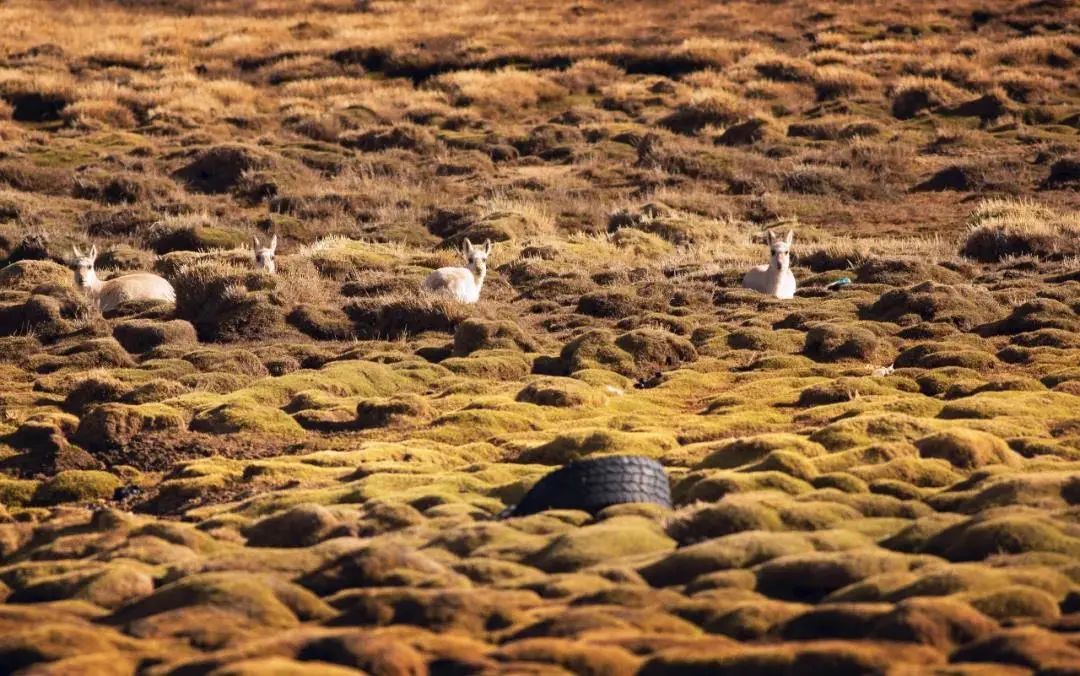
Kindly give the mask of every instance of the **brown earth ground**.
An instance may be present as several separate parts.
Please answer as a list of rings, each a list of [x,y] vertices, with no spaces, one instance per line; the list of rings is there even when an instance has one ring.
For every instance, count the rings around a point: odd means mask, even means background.
[[[1080,13],[1076,2],[571,2],[271,0],[8,0],[0,5],[0,673],[31,674],[793,674],[1075,674],[1080,661]],[[561,510],[502,522],[493,517],[548,471],[575,458],[632,453],[659,458],[670,474],[676,509],[627,504],[596,514]],[[131,303],[104,317],[74,288],[67,256],[93,241],[104,275],[154,269],[176,286],[177,304]],[[428,270],[454,262],[463,239],[496,243],[481,303],[469,307],[416,293]],[[798,297],[782,302],[737,288],[744,269],[764,260],[763,231],[794,228]],[[279,235],[278,275],[254,272],[249,241]],[[854,283],[835,292],[823,287],[843,275]]]

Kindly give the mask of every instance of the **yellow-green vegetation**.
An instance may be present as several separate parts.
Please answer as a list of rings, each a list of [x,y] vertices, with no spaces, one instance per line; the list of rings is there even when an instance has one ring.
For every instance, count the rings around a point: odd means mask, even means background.
[[[111,498],[114,492],[121,484],[120,479],[108,472],[84,470],[65,470],[55,475],[40,485],[34,495],[34,501],[46,504],[52,504],[62,502],[80,502],[100,500]]]
[[[1080,303],[1079,6],[1065,2],[796,3],[309,0],[5,0],[0,10],[0,674],[590,674],[1073,673],[1080,603]],[[674,504],[623,502],[505,517],[547,473],[570,462],[645,455],[666,475]],[[153,272],[173,286],[176,301],[129,299],[103,315],[69,268],[74,247],[97,247],[100,279]],[[766,232],[793,231],[794,299],[777,299],[740,286],[747,269],[767,262]],[[489,253],[478,303],[420,290],[432,269],[480,264],[475,247]],[[612,481],[611,494],[663,479],[634,475]]]

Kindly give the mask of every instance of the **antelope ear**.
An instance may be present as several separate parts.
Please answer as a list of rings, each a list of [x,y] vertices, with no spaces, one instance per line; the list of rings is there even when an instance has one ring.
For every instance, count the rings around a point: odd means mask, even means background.
[[[492,252],[493,244],[489,238],[485,242],[485,253],[489,255]]]
[[[464,251],[469,252],[473,251],[474,248],[471,242],[468,238],[464,238]]]
[[[259,236],[253,235],[252,238],[253,248],[254,248],[256,252],[261,248],[261,243],[258,237]]]
[[[72,251],[75,258],[82,258],[83,256],[82,252],[81,252],[77,246],[73,245],[72,246]]]
[[[98,252],[96,245],[92,245],[89,255],[90,259],[96,259]]]
[[[766,242],[770,247],[774,242],[775,238],[773,233],[770,229],[766,233]]]
[[[278,235],[274,234],[271,239],[269,246],[271,253],[276,252],[277,244],[277,236]]]
[[[790,246],[793,243],[794,231],[789,229],[785,238],[786,243]]]

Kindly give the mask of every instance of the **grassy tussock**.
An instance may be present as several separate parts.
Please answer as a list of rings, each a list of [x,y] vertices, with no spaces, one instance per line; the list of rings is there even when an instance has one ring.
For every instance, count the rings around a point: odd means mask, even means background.
[[[892,112],[897,117],[903,119],[912,117],[921,110],[937,106],[958,102],[964,95],[963,90],[942,79],[916,76],[910,76],[899,79],[887,89],[892,101]]]
[[[1024,256],[1057,259],[1080,255],[1080,212],[1061,213],[1032,202],[1018,200],[994,199],[980,202],[969,218],[970,229],[963,243],[962,253],[966,256],[984,262],[1000,261],[1007,258]]]
[[[681,133],[695,133],[707,126],[726,126],[742,120],[751,115],[754,110],[742,99],[727,90],[715,89],[695,91],[687,102],[679,106],[675,112],[660,121],[663,126]]]
[[[870,93],[881,87],[878,79],[873,76],[855,68],[839,65],[826,65],[816,69],[813,77],[815,91],[819,100],[825,100]]]
[[[438,90],[446,93],[454,105],[474,105],[478,107],[507,111],[533,107],[543,103],[553,102],[565,96],[566,89],[543,76],[510,68],[505,68],[494,72],[476,71],[462,71],[440,76],[433,81],[432,86]]]

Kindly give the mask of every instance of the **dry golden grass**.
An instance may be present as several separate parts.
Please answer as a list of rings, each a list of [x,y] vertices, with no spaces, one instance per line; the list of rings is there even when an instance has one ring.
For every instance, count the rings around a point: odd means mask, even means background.
[[[813,80],[816,93],[820,100],[859,96],[872,92],[880,87],[879,79],[862,71],[853,68],[840,65],[820,66],[814,73]]]
[[[1049,66],[1057,68],[1067,68],[1077,60],[1076,54],[1080,46],[1080,40],[1076,36],[1056,35],[1054,36],[1030,36],[1008,40],[1000,44],[990,46],[986,51],[987,58],[992,62],[1013,66],[1029,65],[1034,66]]]
[[[1008,664],[1055,675],[1080,660],[1070,633],[1076,622],[1080,445],[1079,163],[1076,8],[1066,3],[785,3],[364,0],[6,0],[0,7],[0,673],[435,673],[608,674],[988,671]],[[648,503],[497,519],[549,470],[575,459],[628,454],[658,458],[673,490],[672,510]],[[97,243],[102,277],[152,270],[175,286],[177,304],[130,302],[102,317],[72,284],[70,249]],[[420,290],[433,268],[465,265],[463,242],[494,241],[479,302],[468,305]],[[740,287],[746,270],[769,261],[768,234],[792,231],[796,297],[783,301]],[[274,274],[256,269],[252,238],[277,239]]]
[[[991,199],[980,202],[970,217],[970,229],[963,246],[963,254],[982,261],[997,261],[1016,256],[1033,256],[1037,258],[1065,258],[1080,255],[1080,211],[1060,213],[1033,202],[1021,200]]]
[[[567,90],[543,76],[510,68],[504,68],[493,72],[481,71],[461,71],[439,76],[431,83],[433,87],[447,94],[453,104],[458,106],[471,105],[484,109],[493,109],[505,112],[514,111],[556,101],[564,97]]]
[[[962,89],[942,79],[916,76],[910,76],[901,78],[888,87],[887,92],[893,100],[893,113],[899,117],[904,118],[913,116],[918,111],[923,109],[957,102],[963,98],[965,93]]]

